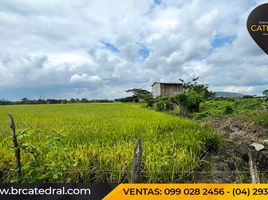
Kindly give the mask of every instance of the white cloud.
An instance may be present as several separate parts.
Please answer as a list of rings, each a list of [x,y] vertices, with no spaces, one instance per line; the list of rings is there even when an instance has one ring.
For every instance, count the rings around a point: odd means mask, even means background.
[[[20,94],[19,98],[23,97],[22,90],[28,97],[36,97],[40,95],[66,97],[111,98],[125,95],[124,90],[133,87],[143,87],[150,90],[150,84],[154,81],[176,81],[180,78],[190,80],[195,76],[200,76],[200,81],[208,84],[213,89],[250,92],[260,94],[268,84],[267,76],[268,72],[268,58],[252,40],[247,32],[246,23],[247,17],[251,10],[264,1],[246,0],[238,0],[227,2],[223,0],[214,0],[210,1],[200,0],[164,0],[158,5],[152,0],[129,0],[125,1],[113,0],[109,1],[101,0],[84,1],[58,0],[37,1],[29,0],[22,1],[16,0],[1,0],[0,5],[0,67],[1,87],[0,92],[4,94],[9,91]],[[151,51],[143,60],[139,54],[142,45]],[[233,41],[225,42],[214,38],[233,36]],[[104,45],[103,41],[113,45],[119,51],[113,51]],[[51,95],[52,88],[57,93]],[[12,98],[12,94],[7,97]]]
[[[228,92],[243,93],[247,93],[252,92],[254,88],[251,86],[228,86],[222,91]]]
[[[97,75],[92,75],[84,74],[78,75],[80,74],[75,74],[71,76],[70,81],[72,83],[96,83],[101,81],[102,80],[101,77],[100,77]]]

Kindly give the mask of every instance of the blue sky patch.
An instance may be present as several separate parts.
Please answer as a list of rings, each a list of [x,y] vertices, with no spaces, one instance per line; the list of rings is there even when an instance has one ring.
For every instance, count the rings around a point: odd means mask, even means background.
[[[157,4],[161,4],[162,0],[154,0],[154,3]]]
[[[214,37],[211,42],[211,46],[214,48],[218,48],[224,46],[226,44],[230,44],[236,39],[236,35],[233,35],[225,36],[218,35]]]
[[[142,45],[139,45],[142,47],[138,50],[139,56],[141,59],[145,59],[149,56],[150,52],[150,51],[146,46]]]
[[[119,49],[114,45],[108,42],[102,41],[100,42],[105,45],[106,48],[113,52],[119,52]]]

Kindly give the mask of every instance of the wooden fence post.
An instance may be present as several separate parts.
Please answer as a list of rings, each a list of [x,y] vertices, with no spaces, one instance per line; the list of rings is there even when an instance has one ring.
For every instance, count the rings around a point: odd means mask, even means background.
[[[16,168],[18,176],[21,176],[21,163],[20,154],[20,150],[17,140],[16,132],[16,128],[14,120],[11,114],[12,113],[8,113],[8,117],[10,122],[11,134],[12,135],[13,147],[15,150],[16,166]]]
[[[131,183],[139,183],[140,181],[141,168],[142,152],[141,140],[139,137],[136,142],[135,148],[134,151],[133,163],[132,168]]]
[[[249,161],[248,161],[249,163],[250,173],[252,181],[253,184],[257,184],[260,183],[260,179],[258,175],[258,173],[256,161],[256,154],[255,150],[251,150],[249,147],[248,151],[248,155]]]

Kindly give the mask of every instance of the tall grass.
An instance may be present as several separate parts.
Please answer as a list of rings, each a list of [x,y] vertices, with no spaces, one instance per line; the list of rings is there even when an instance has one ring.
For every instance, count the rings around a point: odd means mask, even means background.
[[[36,148],[38,162],[32,162],[34,159],[31,153],[22,151],[22,159],[24,176],[22,181],[29,182],[43,181],[62,182],[129,182],[135,141],[137,137],[141,138],[143,147],[142,182],[179,182],[191,181],[192,177],[200,162],[201,157],[210,145],[218,145],[222,137],[213,132],[207,125],[143,108],[138,104],[117,104],[87,104],[53,105],[32,105],[0,106],[0,163],[1,181],[6,182],[14,181],[15,174],[14,167],[14,152],[10,150],[12,143],[6,113],[11,112],[21,135],[19,142]]]
[[[203,102],[200,105],[200,113],[195,113],[193,118],[200,119],[208,117],[213,118],[217,118],[226,116],[230,114],[233,114],[244,115],[252,111],[256,111],[256,113],[261,113],[261,111],[267,112],[268,108],[268,101],[258,98],[248,98],[242,99],[228,98],[230,99],[222,100],[211,100]],[[255,117],[254,113],[251,113],[252,118],[256,118]]]

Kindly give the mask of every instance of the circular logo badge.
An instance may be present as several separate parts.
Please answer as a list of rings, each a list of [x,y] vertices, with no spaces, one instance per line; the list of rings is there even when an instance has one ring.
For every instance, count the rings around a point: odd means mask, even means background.
[[[250,14],[247,21],[247,26],[249,33],[253,39],[263,51],[267,54],[268,54],[268,2],[267,4],[263,4],[254,9]]]

